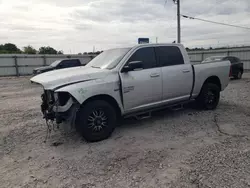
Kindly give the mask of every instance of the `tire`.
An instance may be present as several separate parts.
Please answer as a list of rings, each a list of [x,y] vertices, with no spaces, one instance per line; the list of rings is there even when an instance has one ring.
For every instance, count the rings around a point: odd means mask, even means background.
[[[212,110],[216,108],[219,102],[220,96],[220,89],[216,84],[210,83],[205,83],[202,88],[201,92],[198,97],[196,101],[198,106],[202,108],[203,109],[208,110]]]
[[[239,71],[236,77],[236,79],[241,79],[242,77],[242,71]]]
[[[76,123],[76,130],[81,133],[83,137],[86,141],[93,142],[101,141],[110,137],[116,126],[116,119],[117,119],[115,110],[112,105],[111,106],[108,102],[101,100],[94,100],[96,101],[91,101],[86,104],[81,108],[79,110],[77,114]]]

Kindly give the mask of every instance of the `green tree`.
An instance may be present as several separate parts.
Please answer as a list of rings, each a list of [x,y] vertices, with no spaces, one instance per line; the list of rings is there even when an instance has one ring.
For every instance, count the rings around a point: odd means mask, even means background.
[[[39,54],[57,54],[57,51],[53,48],[49,46],[45,47],[43,47],[39,48]]]
[[[58,54],[63,54],[63,51],[61,50],[56,53]]]
[[[19,50],[15,44],[9,43],[7,43],[3,45],[4,49],[4,50],[12,52],[20,51]]]
[[[23,48],[23,52],[26,54],[36,54],[37,50],[36,52],[36,48],[35,50],[32,46],[29,45]]]
[[[23,52],[19,49],[18,49],[16,45],[11,43],[7,43],[3,45],[0,45],[0,53],[11,54],[20,53]]]

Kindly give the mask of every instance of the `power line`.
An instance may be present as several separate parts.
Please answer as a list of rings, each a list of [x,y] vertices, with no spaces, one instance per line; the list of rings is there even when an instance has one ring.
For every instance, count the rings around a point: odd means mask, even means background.
[[[207,20],[193,17],[185,15],[183,15],[181,14],[182,17],[189,19],[194,19],[202,21],[216,24],[228,26],[239,28],[245,29],[249,29],[250,31],[250,28],[248,27],[240,26],[229,24],[218,22]]]

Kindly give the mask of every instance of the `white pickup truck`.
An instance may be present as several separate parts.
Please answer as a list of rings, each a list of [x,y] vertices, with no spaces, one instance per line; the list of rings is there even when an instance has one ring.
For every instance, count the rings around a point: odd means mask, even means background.
[[[44,89],[41,108],[45,118],[52,121],[56,120],[58,124],[64,122],[71,122],[87,141],[98,141],[108,138],[116,127],[116,123],[119,117],[126,117],[130,116],[143,117],[148,116],[151,111],[161,108],[183,104],[192,100],[196,100],[198,105],[208,110],[215,109],[218,104],[220,96],[220,92],[226,88],[229,82],[230,61],[223,61],[216,63],[211,63],[192,65],[185,49],[182,44],[144,44],[135,46],[131,48],[118,48],[105,51],[96,57],[85,66],[53,71],[41,74],[31,78],[31,81],[42,85]]]

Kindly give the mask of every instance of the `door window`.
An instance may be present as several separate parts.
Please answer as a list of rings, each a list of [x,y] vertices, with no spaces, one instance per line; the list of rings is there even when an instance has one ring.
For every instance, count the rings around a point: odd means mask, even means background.
[[[141,61],[143,65],[143,69],[147,69],[151,68],[156,67],[156,61],[155,52],[153,47],[145,47],[147,48],[142,48],[137,50],[130,58],[128,61],[128,62],[135,61]]]
[[[166,66],[179,65],[184,64],[184,62],[182,54],[179,48],[175,46],[163,46],[161,47],[157,47],[156,50],[156,54],[159,62],[161,66]]]

